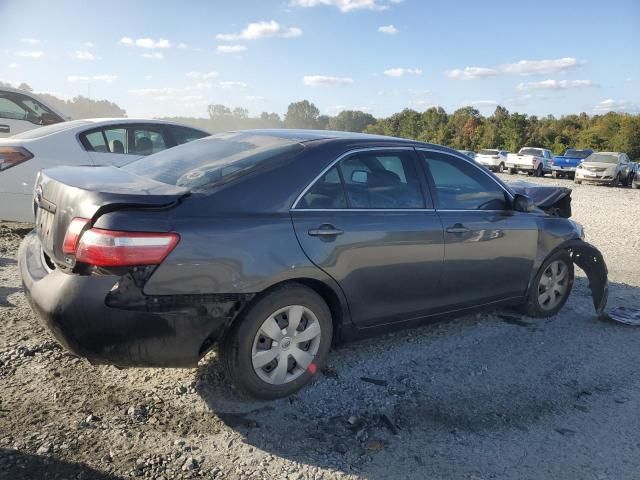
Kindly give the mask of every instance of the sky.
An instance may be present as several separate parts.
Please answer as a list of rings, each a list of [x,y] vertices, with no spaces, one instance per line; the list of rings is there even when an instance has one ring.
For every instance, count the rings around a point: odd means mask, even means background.
[[[407,107],[421,111],[438,104],[450,112],[464,105],[472,105],[489,115],[499,103],[512,111],[541,116],[584,112],[595,114],[613,110],[640,114],[640,0],[538,0],[534,1],[502,0],[212,0],[168,1],[149,0],[96,2],[63,0],[0,0],[0,81],[14,83],[27,82],[37,92],[49,92],[65,99],[80,95],[117,102],[131,116],[206,116],[206,106],[214,103],[247,108],[252,116],[264,111],[283,114],[290,102],[307,99],[315,103],[323,114],[333,115],[344,109],[360,109],[382,118]]]

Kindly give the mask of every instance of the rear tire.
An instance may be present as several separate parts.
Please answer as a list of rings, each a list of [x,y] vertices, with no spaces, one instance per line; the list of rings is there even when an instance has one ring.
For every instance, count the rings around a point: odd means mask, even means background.
[[[501,162],[498,167],[497,171],[499,172],[497,173],[504,173],[505,167],[504,163],[502,162]]]
[[[539,164],[537,168],[536,167],[535,176],[538,177],[544,177],[544,171],[542,165],[543,164]]]
[[[566,250],[560,250],[547,258],[536,275],[531,285],[526,302],[521,308],[522,312],[530,317],[543,318],[554,316],[565,304],[571,292],[574,279],[574,266],[569,254]]]
[[[291,283],[278,287],[257,300],[237,319],[223,342],[220,350],[222,362],[231,381],[242,390],[256,398],[270,400],[290,395],[309,383],[319,373],[331,346],[333,327],[330,310],[320,295],[305,286]]]
[[[509,168],[508,171],[509,175],[513,175],[517,173],[517,170],[514,168]]]

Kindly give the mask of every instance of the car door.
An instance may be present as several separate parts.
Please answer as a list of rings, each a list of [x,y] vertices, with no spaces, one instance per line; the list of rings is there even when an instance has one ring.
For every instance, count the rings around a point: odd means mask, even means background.
[[[420,317],[436,311],[440,306],[440,281],[444,251],[444,240],[441,222],[425,195],[412,148],[394,148],[354,151],[343,156],[310,185],[294,205],[291,212],[296,234],[303,249],[310,260],[337,281],[347,297],[353,321],[359,327],[368,327]]]
[[[447,153],[423,150],[419,154],[434,196],[435,206],[444,228],[445,252],[442,280],[442,297],[450,309],[463,308],[521,296],[525,293],[532,269],[537,248],[538,232],[535,215],[511,210],[511,195],[489,174],[468,161]]]

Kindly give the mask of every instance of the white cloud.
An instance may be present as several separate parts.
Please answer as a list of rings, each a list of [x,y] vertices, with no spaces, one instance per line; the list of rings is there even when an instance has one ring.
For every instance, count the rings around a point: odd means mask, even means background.
[[[238,81],[221,81],[220,83],[219,81],[219,86],[224,89],[237,88],[243,88],[247,87],[247,83]]]
[[[392,24],[384,26],[380,26],[378,29],[379,32],[384,33],[390,35],[395,35],[398,33],[398,29]]]
[[[86,50],[76,50],[72,55],[73,58],[80,60],[87,61],[91,61],[96,59],[97,57],[93,54],[90,52]]]
[[[415,100],[417,101],[412,101],[411,104],[414,108],[420,108],[426,110],[432,107],[437,107],[438,105],[433,103],[432,101],[424,100]]]
[[[313,75],[309,76],[304,76],[303,81],[305,85],[313,87],[324,86],[345,86],[353,84],[353,79],[346,77],[338,77],[318,75]]]
[[[520,91],[543,90],[561,90],[573,88],[579,88],[598,87],[599,85],[590,80],[559,80],[549,79],[544,81],[520,83],[516,86],[516,90]]]
[[[96,45],[91,42],[85,42],[84,45],[86,48],[94,48],[95,46]]]
[[[216,49],[217,53],[224,54],[226,54],[239,53],[247,50],[247,47],[243,45],[219,45]]]
[[[161,60],[164,59],[164,54],[161,52],[148,52],[150,53],[145,53],[141,55],[144,58],[157,60]]]
[[[72,83],[79,82],[100,81],[108,83],[112,83],[113,81],[117,80],[118,76],[114,75],[102,74],[103,75],[85,76],[80,76],[72,75],[67,77],[67,80]]]
[[[129,46],[135,46],[140,48],[149,49],[166,49],[171,47],[171,43],[167,40],[162,38],[155,40],[151,38],[142,38],[134,39],[130,37],[122,37],[120,41],[121,44]]]
[[[195,71],[192,71],[185,74],[188,78],[199,79],[210,79],[219,76],[219,73],[214,71],[204,73]]]
[[[572,57],[563,57],[565,58],[538,60],[523,60],[513,63],[504,64],[493,67],[480,67],[476,66],[450,70],[445,72],[448,77],[454,79],[467,80],[471,80],[499,75],[523,75],[521,76],[563,73],[575,70],[587,63]]]
[[[15,53],[15,55],[21,57],[37,59],[37,58],[41,58],[44,54],[43,52],[38,50],[39,51],[20,51]]]
[[[253,95],[250,95],[246,96],[247,101],[258,102],[265,100],[265,97],[263,96]]]
[[[393,69],[388,69],[383,72],[385,76],[397,78],[402,77],[409,75],[413,75],[417,76],[422,75],[422,69],[413,68],[415,69],[407,68],[391,68]]]
[[[20,66],[16,63],[12,63],[8,65],[10,69],[15,69],[19,67]]]
[[[22,38],[19,40],[23,43],[30,45],[36,45],[40,43],[40,40],[33,38]]]
[[[216,39],[224,41],[251,40],[255,40],[263,38],[275,37],[290,38],[297,37],[302,35],[302,30],[297,27],[284,27],[274,20],[270,21],[261,21],[248,24],[246,28],[239,33],[231,34],[217,34]]]
[[[185,43],[182,42],[177,45],[177,48],[181,49],[185,49],[189,48],[189,45]]]
[[[466,67],[463,69],[456,69],[445,72],[448,77],[453,79],[470,80],[498,75],[499,72],[495,69],[491,68],[479,67]]]
[[[289,5],[293,6],[310,8],[322,5],[325,6],[332,6],[338,8],[341,12],[345,13],[360,9],[377,10],[379,11],[386,10],[390,7],[378,0],[290,0]],[[400,3],[398,0],[390,2],[393,3]]]
[[[473,101],[462,102],[460,106],[471,106],[479,108],[487,108],[496,107],[498,104],[498,102],[494,100],[477,100]]]
[[[632,113],[640,113],[640,106],[630,101],[626,100],[621,100],[607,99],[597,104],[592,111],[597,114],[604,114],[613,111],[617,112]]]

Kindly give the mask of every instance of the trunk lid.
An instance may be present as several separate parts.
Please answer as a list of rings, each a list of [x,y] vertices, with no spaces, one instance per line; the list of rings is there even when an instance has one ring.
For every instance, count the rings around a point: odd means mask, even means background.
[[[73,265],[73,259],[65,256],[62,250],[63,242],[67,229],[73,218],[78,217],[90,219],[92,224],[101,214],[124,208],[167,208],[172,206],[189,193],[186,189],[166,184],[113,167],[58,167],[44,170],[38,174],[34,190],[35,228],[45,253],[57,263],[64,265]]]

